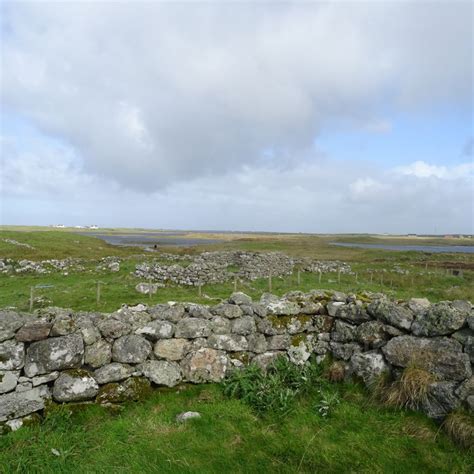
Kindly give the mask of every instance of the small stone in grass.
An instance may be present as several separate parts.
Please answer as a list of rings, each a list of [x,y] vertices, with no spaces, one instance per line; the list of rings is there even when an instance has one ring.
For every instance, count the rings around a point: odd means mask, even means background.
[[[60,456],[60,452],[56,449],[52,448],[51,451],[52,454],[56,456]]]
[[[196,412],[188,411],[189,412],[184,412],[177,415],[176,417],[176,421],[180,423],[185,422],[190,419],[196,418],[200,418],[201,417],[200,413]]]

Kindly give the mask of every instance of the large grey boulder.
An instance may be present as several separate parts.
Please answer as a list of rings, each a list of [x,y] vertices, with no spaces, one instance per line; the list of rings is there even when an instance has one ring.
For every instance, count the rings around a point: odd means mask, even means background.
[[[402,335],[403,333],[399,330],[391,326],[385,324],[377,320],[366,322],[357,327],[356,332],[356,340],[360,343],[367,349],[376,349],[382,347],[387,341],[393,337]]]
[[[94,371],[93,375],[96,381],[100,384],[104,384],[112,382],[117,382],[125,379],[131,376],[135,372],[135,368],[128,365],[114,362],[101,367]]]
[[[335,317],[337,313],[345,304],[344,302],[340,301],[329,301],[326,307],[329,316],[334,317]]]
[[[211,327],[212,333],[217,334],[229,334],[231,331],[231,320],[228,319],[221,316],[215,316],[211,321]],[[237,319],[238,320],[241,318]]]
[[[62,372],[59,377],[55,380],[53,388],[53,399],[59,402],[73,402],[89,400],[95,397],[99,391],[99,387],[96,381],[88,371],[79,369]]]
[[[432,383],[429,387],[428,392],[426,397],[423,401],[420,408],[428,417],[441,421],[448,414],[456,409],[460,406],[460,399],[455,395],[455,391],[457,384],[454,382],[449,382],[443,381]]]
[[[427,298],[411,298],[407,303],[408,308],[415,314],[415,316],[422,314],[425,314],[429,308],[431,304]]]
[[[349,360],[353,355],[353,354],[361,352],[361,348],[359,344],[355,343],[344,343],[331,341],[329,344],[329,348],[332,355],[337,359],[345,360]]]
[[[193,338],[206,337],[211,334],[212,326],[211,322],[209,320],[198,318],[184,318],[178,322],[176,326],[175,337],[180,338]]]
[[[136,330],[136,334],[142,335],[153,341],[157,341],[159,339],[163,339],[170,338],[173,336],[175,329],[174,325],[170,322],[165,320],[155,320],[148,323],[144,326]]]
[[[229,364],[229,359],[225,352],[209,348],[202,348],[187,355],[181,365],[185,379],[191,382],[197,383],[208,382],[219,382],[224,378]]]
[[[0,310],[0,343],[15,336],[15,332],[25,323],[26,317],[17,313],[13,311],[5,310]]]
[[[284,299],[280,299],[280,300],[266,304],[266,307],[268,314],[278,316],[285,316],[296,315],[300,313],[300,309],[299,305],[295,302],[289,301]]]
[[[186,354],[190,345],[187,339],[172,338],[174,339],[163,339],[158,341],[154,346],[154,353],[157,357],[161,359],[165,359],[173,361],[181,360]]]
[[[58,314],[55,319],[52,327],[50,333],[51,336],[63,336],[74,333],[77,328],[75,320],[72,317],[72,313],[69,313],[68,310],[64,310],[67,314]]]
[[[260,354],[266,352],[268,348],[268,345],[265,336],[262,334],[252,334],[248,336],[247,335],[248,346],[248,350],[254,353]]]
[[[238,305],[251,305],[252,303],[252,298],[242,292],[236,292],[232,293],[229,299],[229,303],[232,303]]]
[[[0,394],[6,393],[14,390],[17,385],[20,371],[6,371],[0,370]]]
[[[468,312],[450,302],[440,302],[430,307],[425,313],[418,316],[417,317],[413,324],[412,329],[413,334],[417,336],[438,336],[451,334],[459,329],[465,324]]]
[[[52,338],[32,343],[27,350],[24,372],[29,377],[48,373],[53,371],[81,367],[83,362],[84,350],[84,344],[81,336],[77,334],[74,334],[65,336]]]
[[[91,323],[87,324],[81,325],[80,332],[83,338],[85,344],[88,345],[94,344],[96,342],[100,339],[101,339],[101,334],[99,330],[96,326]]]
[[[175,304],[168,306],[160,307],[161,309],[156,308],[156,313],[159,319],[167,320],[173,323],[179,322],[185,315],[185,309],[184,305],[180,304]]]
[[[143,375],[149,379],[152,382],[158,385],[162,385],[172,387],[178,384],[182,379],[182,374],[180,366],[176,362],[149,360],[142,365],[142,369]]]
[[[365,309],[359,305],[355,304],[347,304],[339,307],[336,312],[335,317],[338,318],[343,319],[353,324],[359,324],[371,320],[371,316],[367,313]]]
[[[141,336],[137,335],[126,335],[115,340],[112,349],[112,358],[114,362],[125,363],[143,363],[149,355],[152,349],[151,343]]]
[[[331,335],[331,340],[338,342],[353,342],[356,338],[356,334],[357,326],[350,324],[340,320],[336,320]]]
[[[45,408],[45,401],[51,399],[51,394],[49,388],[44,385],[21,392],[11,392],[0,396],[0,422],[25,416]]]
[[[413,312],[409,309],[385,299],[379,299],[369,304],[367,308],[368,313],[372,315],[375,318],[403,330],[410,330],[414,317]]]
[[[58,371],[55,371],[50,373],[34,377],[31,380],[33,388],[34,387],[44,384],[48,383],[57,379],[60,374]]]
[[[250,316],[243,316],[243,317],[232,320],[232,332],[236,334],[244,335],[248,335],[256,332],[257,329],[254,317]]]
[[[49,321],[44,319],[40,319],[26,322],[15,335],[16,340],[22,342],[31,342],[46,339],[49,335],[53,324]]]
[[[25,354],[24,345],[22,342],[18,342],[14,340],[7,340],[7,341],[0,343],[0,370],[11,370],[20,369],[24,366]]]
[[[243,311],[238,305],[225,303],[221,303],[211,309],[212,313],[215,315],[230,319],[238,318],[243,316]]]
[[[234,334],[227,335],[211,335],[208,339],[208,344],[210,348],[228,351],[244,351],[248,350],[248,343],[245,337],[240,335]]]
[[[110,339],[116,339],[125,335],[129,334],[131,331],[131,326],[119,320],[109,317],[108,319],[102,320],[97,323],[97,327],[105,338]]]
[[[471,376],[471,368],[468,354],[462,353],[462,346],[456,341],[445,337],[437,338],[421,338],[413,336],[401,336],[391,339],[382,349],[387,360],[393,365],[400,367],[406,367],[411,365],[415,365],[436,375],[442,380],[461,381]]]
[[[111,348],[111,344],[102,339],[101,339],[93,344],[85,347],[85,352],[84,363],[94,368],[100,367],[110,363],[112,356]]]
[[[365,353],[357,353],[353,354],[350,360],[350,372],[361,378],[368,387],[375,382],[381,375],[390,371],[389,365],[386,362],[382,354],[377,352],[367,352]]]
[[[290,348],[291,344],[291,339],[289,335],[285,334],[283,335],[279,335],[271,336],[267,338],[267,347],[269,351],[273,351],[286,350]]]

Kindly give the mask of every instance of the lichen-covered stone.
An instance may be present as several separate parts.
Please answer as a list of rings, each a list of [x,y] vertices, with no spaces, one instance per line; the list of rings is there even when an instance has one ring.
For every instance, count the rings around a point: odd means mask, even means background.
[[[45,339],[49,336],[52,326],[52,324],[49,320],[40,319],[26,322],[18,331],[15,335],[16,340],[22,342],[31,342]]]
[[[190,338],[188,339],[203,337],[208,337],[211,333],[212,326],[210,321],[205,319],[195,318],[184,318],[178,322],[176,326],[175,337],[180,338]]]
[[[244,335],[248,335],[256,332],[257,330],[255,319],[251,316],[241,316],[243,317],[232,320],[232,327],[231,332],[237,334]]]
[[[121,403],[128,401],[137,401],[146,398],[151,393],[151,385],[149,380],[144,377],[132,377],[121,383],[109,383],[100,387],[99,392],[96,398],[97,402],[102,404]]]
[[[282,357],[288,358],[285,352],[277,351],[271,352],[269,351],[262,354],[257,355],[252,359],[252,363],[256,364],[259,367],[264,371],[266,371],[270,365],[274,363],[277,358]]]
[[[51,398],[51,394],[49,388],[43,385],[27,391],[21,392],[11,392],[4,395],[0,395],[0,422],[16,418],[22,417],[43,409],[45,406],[45,401]]]
[[[414,313],[409,309],[384,299],[380,299],[369,304],[367,309],[369,314],[370,314],[375,318],[395,327],[404,330],[410,330],[414,317]]]
[[[229,364],[229,359],[225,352],[209,348],[202,348],[187,355],[181,365],[185,379],[191,382],[197,383],[206,382],[218,382],[224,378]]]
[[[364,353],[354,353],[350,360],[350,372],[361,378],[364,382],[368,386],[375,382],[381,375],[390,371],[389,365],[386,362],[382,354],[377,352],[368,352]]]
[[[74,333],[76,331],[77,327],[75,322],[72,318],[70,314],[64,314],[66,315],[61,314],[61,315],[56,316],[55,320],[50,332],[51,336],[63,336]]]
[[[229,334],[231,331],[231,320],[228,319],[221,316],[215,316],[211,321],[211,329],[212,333],[217,334]]]
[[[359,344],[355,343],[343,343],[331,341],[329,344],[330,350],[335,359],[349,360],[352,356],[352,355],[356,353],[361,352],[361,348]]]
[[[93,375],[96,381],[100,384],[104,384],[112,382],[118,382],[123,380],[129,377],[133,374],[136,369],[127,364],[123,364],[115,362],[105,365],[94,371]]]
[[[15,332],[25,323],[26,317],[17,313],[13,311],[5,310],[0,310],[0,343],[15,336]]]
[[[32,343],[27,350],[24,372],[29,377],[45,374],[52,371],[73,368],[80,368],[83,362],[84,350],[83,340],[81,336],[77,334],[73,334],[65,336],[52,338]]]
[[[38,376],[34,377],[31,379],[32,383],[33,388],[34,387],[51,382],[57,379],[60,374],[57,370],[48,374]]]
[[[240,335],[234,334],[227,335],[211,335],[208,339],[208,346],[214,349],[216,349],[234,352],[235,351],[244,351],[248,350],[248,343],[245,337]]]
[[[119,320],[108,317],[107,319],[98,322],[97,325],[98,328],[104,337],[108,339],[117,339],[131,332],[131,326]]]
[[[428,371],[438,376],[443,380],[456,381],[461,381],[471,376],[471,370],[469,356],[462,352],[462,348],[461,344],[454,340],[444,337],[430,339],[411,336],[400,336],[392,339],[381,349],[389,362],[394,365],[400,367],[406,367],[412,365]]]
[[[461,328],[464,324],[469,313],[467,312],[449,302],[441,302],[431,306],[425,313],[418,315],[411,328],[414,335],[419,336],[439,336],[451,334]]]
[[[96,381],[88,371],[81,369],[75,369],[62,372],[59,377],[55,380],[53,388],[53,399],[59,402],[75,402],[93,399],[98,394],[99,387]]]
[[[111,345],[104,340],[101,339],[93,344],[85,347],[85,352],[84,363],[89,366],[93,368],[97,368],[110,363],[112,356]]]
[[[142,371],[144,376],[157,385],[162,385],[172,387],[178,384],[182,379],[182,374],[180,366],[174,362],[159,360],[161,361],[153,360],[149,360],[142,365]]]
[[[159,340],[154,346],[154,353],[158,358],[165,359],[173,361],[181,360],[186,354],[190,345],[187,339],[174,339],[167,339]]]
[[[267,340],[268,350],[271,351],[286,350],[290,348],[291,344],[291,340],[290,336],[285,334],[286,335],[277,335],[268,337]]]
[[[304,365],[311,355],[312,349],[306,341],[302,341],[296,346],[292,345],[288,350],[288,354],[289,360],[293,363],[297,365]]]
[[[218,316],[221,316],[225,318],[232,319],[239,318],[243,316],[243,312],[241,308],[237,305],[225,303],[223,303],[216,306],[211,309],[212,313]]]
[[[175,327],[171,322],[163,320],[155,320],[148,323],[144,326],[136,330],[136,334],[142,335],[146,337],[152,341],[156,341],[159,339],[165,339],[170,338],[174,335]]]
[[[16,388],[18,381],[20,371],[8,371],[0,370],[0,394],[6,393],[12,391]]]
[[[460,399],[454,394],[457,383],[442,381],[433,383],[429,387],[428,392],[426,397],[423,401],[420,408],[429,417],[440,421],[448,414],[456,409],[460,406]]]
[[[371,320],[370,315],[366,312],[364,308],[359,305],[355,304],[347,304],[339,307],[336,312],[335,317],[338,318],[343,319],[353,324],[359,324]]]
[[[377,320],[366,322],[357,327],[356,332],[356,340],[360,343],[367,349],[376,349],[382,347],[387,341],[393,337],[402,335],[403,334],[400,330],[385,324]]]
[[[336,320],[331,335],[331,340],[338,342],[353,342],[356,338],[356,334],[357,326],[350,324],[340,320]]]
[[[330,301],[332,302],[328,302],[327,307],[326,305],[327,311],[329,316],[334,317],[336,316],[338,310],[344,306],[345,304],[344,302],[340,301]]]
[[[262,334],[252,334],[248,336],[247,335],[248,346],[248,350],[254,353],[258,354],[266,352],[268,348],[268,345],[265,336]]]
[[[4,370],[8,371],[12,370],[21,369],[24,365],[25,354],[24,343],[13,340],[8,340],[0,343],[0,370]]]
[[[252,298],[242,292],[233,292],[229,298],[229,303],[232,303],[238,305],[251,305],[252,303]]]
[[[300,313],[300,309],[299,304],[283,299],[277,301],[266,304],[267,313],[271,315],[281,316],[285,316],[296,315]]]
[[[115,340],[112,349],[112,358],[114,362],[127,363],[142,363],[146,360],[152,349],[151,343],[141,336],[137,335],[126,335]]]

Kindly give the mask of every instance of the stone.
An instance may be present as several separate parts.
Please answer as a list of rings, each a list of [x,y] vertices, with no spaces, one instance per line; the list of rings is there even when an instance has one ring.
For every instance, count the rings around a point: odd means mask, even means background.
[[[460,406],[460,400],[455,395],[456,382],[442,382],[438,382],[432,383],[429,387],[427,395],[421,405],[421,410],[430,418],[440,421],[448,414],[456,409]]]
[[[384,299],[380,299],[369,304],[367,310],[373,317],[399,329],[406,330],[410,330],[414,318],[414,314],[411,310]]]
[[[407,303],[408,308],[416,315],[423,314],[428,310],[431,304],[429,300],[426,298],[411,298]]]
[[[241,308],[237,305],[225,303],[222,303],[212,308],[212,311],[215,315],[224,317],[225,318],[232,319],[239,318],[243,316],[243,312]]]
[[[144,377],[131,377],[121,383],[109,383],[100,387],[96,400],[99,403],[103,404],[120,403],[128,401],[137,401],[146,398],[151,392],[151,385],[149,380]]]
[[[314,317],[313,318],[313,325],[316,332],[321,333],[328,333],[332,330],[334,322],[334,318],[327,315],[318,315]]]
[[[26,317],[17,313],[13,311],[5,310],[0,310],[0,343],[15,336],[15,332],[25,323]]]
[[[163,319],[175,323],[179,322],[185,315],[185,309],[184,305],[180,304],[175,304],[171,306],[165,306],[159,313],[159,319]]]
[[[346,304],[348,305],[343,305],[338,308],[334,317],[342,319],[354,324],[358,324],[372,320],[370,316],[363,308],[358,305],[354,304]]]
[[[457,396],[458,396],[460,400],[465,401],[468,397],[473,396],[474,396],[474,376],[471,376],[471,377],[467,379],[459,385],[455,392]]]
[[[357,327],[356,332],[356,340],[360,343],[367,349],[376,349],[382,347],[391,337],[403,335],[401,331],[385,324],[377,320],[373,321],[365,322]]]
[[[143,363],[149,355],[152,349],[151,343],[141,336],[137,335],[126,335],[115,340],[112,349],[112,358],[114,362],[127,363]]]
[[[170,338],[173,336],[175,329],[174,325],[168,321],[160,320],[155,320],[145,324],[147,325],[136,330],[136,334],[142,335],[146,337],[152,341],[156,341],[159,339],[163,339]]]
[[[345,293],[337,291],[333,291],[332,295],[331,296],[331,300],[335,302],[346,302],[348,297],[347,296]]]
[[[248,343],[245,337],[240,335],[234,334],[227,335],[211,335],[208,339],[208,344],[210,348],[216,349],[235,352],[236,351],[244,351],[248,350]]]
[[[51,399],[51,394],[49,388],[43,385],[27,391],[21,392],[11,392],[0,396],[0,422],[10,419],[19,418],[30,414],[45,408],[45,401]]]
[[[18,381],[20,371],[8,371],[0,370],[0,394],[6,393],[12,391],[16,388]]]
[[[242,292],[235,292],[233,293],[232,293],[229,299],[229,303],[237,305],[251,305],[252,303],[252,298]]]
[[[24,343],[13,340],[8,340],[0,343],[0,370],[10,371],[11,370],[20,369],[24,366],[25,354]]]
[[[313,315],[320,314],[323,308],[323,305],[319,302],[313,302],[309,301],[307,302],[303,302],[301,306],[300,307],[300,314],[309,315]]]
[[[159,340],[154,346],[154,353],[158,358],[170,360],[175,361],[180,360],[186,355],[189,345],[188,339],[174,339],[167,339]]]
[[[52,323],[46,320],[36,320],[25,323],[15,335],[16,340],[22,342],[31,342],[46,339],[49,335],[52,327]]]
[[[101,338],[101,334],[98,328],[91,323],[80,328],[80,332],[83,338],[83,340],[86,345],[90,345],[95,343],[96,342]]]
[[[311,348],[309,348],[307,342],[301,341],[298,346],[291,346],[288,350],[288,355],[289,359],[293,364],[298,365],[304,365],[311,355]]]
[[[289,335],[274,335],[276,336],[271,336],[267,338],[267,342],[268,348],[269,351],[286,350],[290,348],[291,344],[291,339]]]
[[[112,318],[108,318],[104,320],[97,323],[97,327],[105,338],[110,339],[117,339],[130,333],[131,329],[130,325],[118,320]]]
[[[278,357],[283,357],[287,358],[286,353],[278,351],[274,352],[266,352],[262,354],[257,355],[252,359],[252,363],[256,364],[263,371],[267,371],[268,367],[272,365]]]
[[[84,363],[90,366],[94,369],[105,365],[110,363],[112,356],[111,345],[104,340],[101,339],[93,344],[85,347],[85,352]]]
[[[210,321],[205,319],[195,318],[184,318],[177,323],[175,333],[175,337],[180,338],[190,338],[188,339],[203,337],[208,337],[211,333],[212,325]],[[239,306],[234,306],[237,308]]]
[[[459,329],[465,324],[468,313],[459,309],[449,302],[441,302],[431,306],[426,312],[417,316],[412,326],[412,331],[415,336],[439,336],[451,334]]]
[[[34,387],[48,383],[57,379],[60,373],[57,371],[55,371],[48,374],[43,375],[34,377],[32,379],[31,378],[33,387]]]
[[[330,350],[332,354],[336,359],[349,360],[355,352],[356,353],[361,352],[361,347],[356,343],[348,343],[346,344],[338,342],[330,342],[329,344]]]
[[[185,422],[191,419],[196,419],[201,417],[200,413],[191,411],[187,411],[179,414],[176,417],[176,422],[181,423]]]
[[[53,399],[59,402],[73,402],[89,400],[95,397],[99,391],[99,387],[96,381],[88,371],[81,369],[75,369],[62,372],[59,377],[55,380],[53,388]]]
[[[202,348],[187,355],[181,365],[185,379],[191,382],[197,383],[208,382],[219,382],[224,378],[229,364],[229,359],[224,352],[209,348]]]
[[[33,387],[32,383],[29,381],[26,382],[18,383],[15,389],[16,392],[23,392],[31,390]]]
[[[188,309],[188,312],[191,317],[207,319],[212,319],[213,315],[206,306],[203,305],[191,304]]]
[[[232,333],[243,335],[248,335],[256,332],[257,330],[255,319],[251,316],[243,316],[243,317],[232,320]]]
[[[152,294],[156,294],[158,290],[159,287],[163,287],[164,286],[160,284],[160,285],[156,283],[140,282],[135,286],[135,290],[139,293],[147,295],[151,293]]]
[[[71,335],[51,338],[32,343],[27,350],[24,372],[29,377],[45,374],[54,371],[81,367],[83,361],[84,351],[84,344],[81,336],[76,333]]]
[[[390,369],[382,354],[377,352],[366,352],[364,353],[354,353],[350,360],[350,372],[361,378],[368,387],[375,382],[382,374],[389,373]]]
[[[338,342],[353,342],[356,338],[356,334],[357,326],[355,326],[340,320],[336,320],[331,335],[331,340]]]
[[[329,348],[329,343],[326,341],[318,341],[314,343],[313,344],[313,352],[318,355],[324,355],[328,352]]]
[[[266,305],[266,307],[268,314],[278,316],[285,316],[296,315],[300,313],[300,308],[298,304],[284,299],[282,299],[275,302],[271,302]]]
[[[467,317],[466,321],[468,325],[469,328],[474,331],[474,315],[471,315]]]
[[[215,316],[211,321],[211,329],[212,333],[217,334],[229,334],[231,331],[231,322],[229,319],[219,316]]]
[[[334,317],[336,316],[338,310],[344,306],[346,302],[338,301],[329,301],[326,307],[329,316]]]
[[[443,380],[456,381],[461,381],[471,376],[471,370],[469,356],[462,352],[462,347],[457,341],[444,337],[430,339],[411,336],[401,336],[391,339],[382,349],[387,360],[393,365],[400,367],[406,367],[415,364],[419,368],[429,371]]]
[[[63,336],[74,333],[76,331],[77,327],[75,322],[70,315],[58,315],[54,321],[53,325],[50,332],[50,336]]]
[[[252,303],[251,305],[253,313],[259,317],[263,318],[267,316],[268,313],[266,308],[264,305],[257,303]]]
[[[96,381],[100,384],[104,384],[112,382],[118,382],[125,379],[129,377],[134,373],[135,369],[128,365],[115,362],[111,363],[103,366],[94,371],[93,375]]]
[[[248,350],[254,353],[260,354],[266,352],[268,348],[268,345],[265,336],[262,334],[252,334],[248,336],[247,335],[248,346]]]
[[[157,385],[163,385],[169,387],[173,387],[179,383],[182,379],[182,374],[180,366],[176,362],[149,360],[144,363],[142,367],[143,375]]]

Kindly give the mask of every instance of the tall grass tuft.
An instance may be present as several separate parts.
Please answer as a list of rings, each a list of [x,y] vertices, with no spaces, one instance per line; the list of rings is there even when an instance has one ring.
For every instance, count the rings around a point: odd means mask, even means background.
[[[445,419],[442,426],[444,430],[457,444],[466,449],[474,451],[474,420],[472,416],[463,412],[451,412]]]

